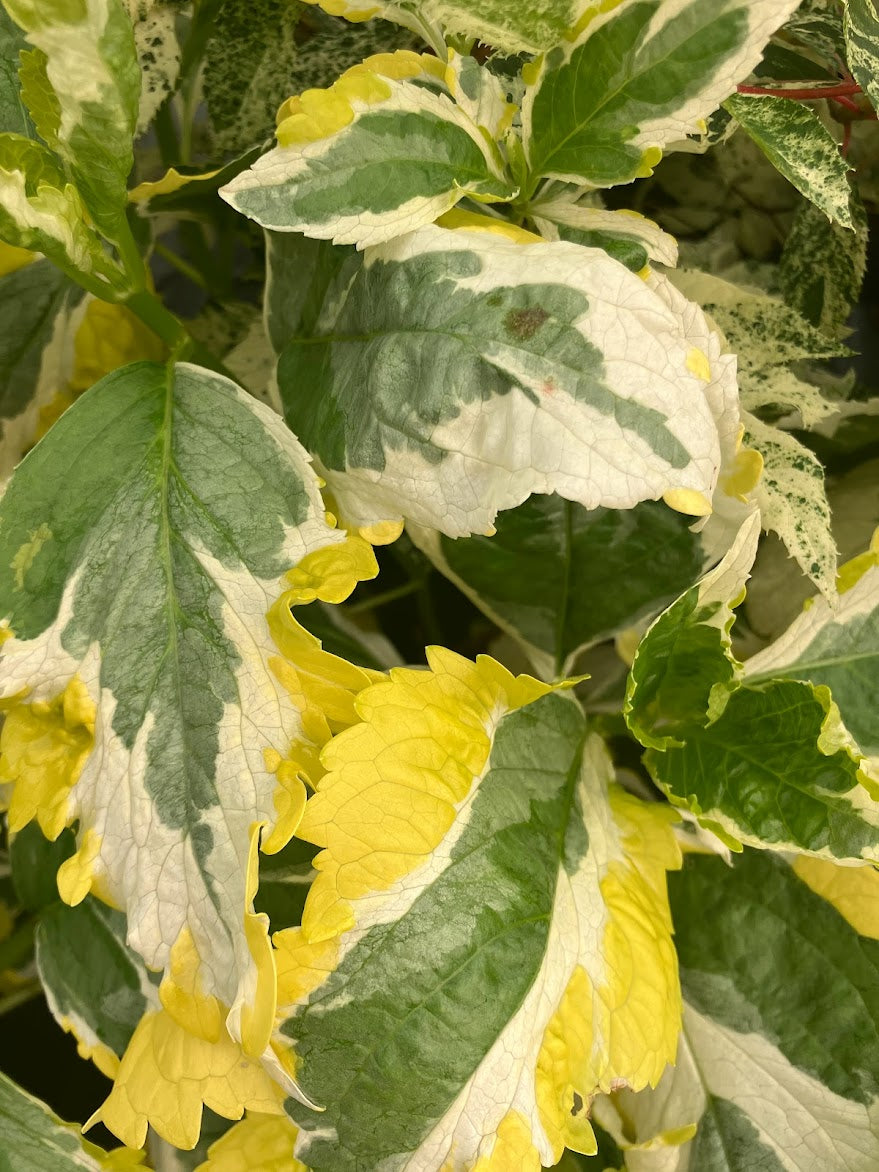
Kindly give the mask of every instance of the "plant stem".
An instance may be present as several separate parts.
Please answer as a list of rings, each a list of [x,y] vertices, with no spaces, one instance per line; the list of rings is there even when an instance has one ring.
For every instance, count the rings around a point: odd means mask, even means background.
[[[740,85],[736,88],[738,93],[789,98],[795,100],[816,100],[846,97],[861,93],[861,87],[855,82],[842,82],[838,84],[827,86],[817,85],[787,88]]]
[[[156,241],[154,245],[155,252],[200,288],[207,289],[208,285],[201,273],[191,264],[178,254],[170,249],[160,241]]]
[[[36,997],[42,993],[42,987],[40,981],[36,980],[17,989],[0,999],[0,1016],[12,1011],[19,1006]]]
[[[422,581],[418,579],[413,580],[344,607],[346,614],[351,615],[367,612],[381,607],[400,598],[405,597],[421,589],[423,585]]]
[[[125,305],[143,321],[172,351],[180,347],[189,338],[186,329],[176,316],[169,311],[155,294],[145,289],[134,293],[125,301]]]

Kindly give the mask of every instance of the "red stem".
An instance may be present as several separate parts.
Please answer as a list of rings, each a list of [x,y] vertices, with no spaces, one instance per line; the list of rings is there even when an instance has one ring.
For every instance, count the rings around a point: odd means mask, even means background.
[[[789,98],[795,100],[817,100],[829,98],[833,99],[853,96],[861,92],[861,87],[855,82],[843,82],[832,86],[816,86],[797,88],[769,88],[758,86],[741,85],[737,87],[738,93]]]
[[[841,106],[850,111],[860,114],[862,109],[850,98],[846,96],[840,96],[832,99],[836,104]]]

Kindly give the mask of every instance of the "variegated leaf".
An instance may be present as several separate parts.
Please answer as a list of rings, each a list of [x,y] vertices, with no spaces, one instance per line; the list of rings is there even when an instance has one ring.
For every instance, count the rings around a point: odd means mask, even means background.
[[[755,491],[755,498],[760,508],[764,527],[778,534],[790,554],[828,599],[834,596],[837,559],[836,544],[831,528],[831,513],[825,487],[824,467],[813,452],[788,432],[744,412],[745,441],[760,453],[763,459],[763,475]]]
[[[124,212],[127,177],[132,165],[132,139],[137,121],[141,79],[131,22],[122,0],[83,0],[75,5],[66,0],[4,0],[8,12],[24,31],[37,56],[31,57],[35,86],[45,104],[39,126],[40,134],[67,166],[95,223],[111,239],[116,238]]]
[[[25,1091],[0,1071],[0,1159],[5,1172],[97,1172],[141,1166],[145,1153],[118,1149],[111,1153],[83,1139],[78,1124],[63,1122],[43,1103]]]
[[[851,212],[855,232],[833,224],[812,204],[804,203],[798,211],[786,240],[779,269],[780,284],[786,302],[829,338],[845,337],[848,318],[859,298],[865,272],[868,235],[868,219],[863,203],[856,190],[851,191]]]
[[[631,731],[649,748],[644,761],[654,780],[673,803],[685,808],[734,850],[746,845],[784,850],[844,861],[879,860],[879,806],[867,762],[842,721],[829,688],[787,677],[785,670],[746,678],[730,651],[731,610],[744,598],[744,584],[754,556],[758,525],[756,516],[749,521],[727,558],[656,620],[638,647],[627,690],[626,715]]]
[[[847,728],[867,754],[879,757],[879,592],[879,557],[872,551],[843,566],[840,573],[846,590],[832,603],[818,597],[774,643],[745,663],[745,676],[752,682],[779,676],[804,680],[829,687]]]
[[[425,22],[441,26],[448,34],[468,36],[508,52],[533,51],[551,48],[565,38],[589,6],[589,0],[535,0],[527,5],[510,3],[504,0],[376,0],[305,0],[306,3],[317,3],[328,13],[358,22],[377,17],[400,24],[421,35],[425,34]]]
[[[0,132],[10,132],[34,138],[34,127],[21,94],[21,83],[19,75],[20,53],[28,47],[23,34],[4,8],[0,5]]]
[[[300,833],[324,849],[314,861],[317,871],[300,927],[276,935],[283,1028],[302,1088],[323,1111],[286,1104],[300,1130],[294,1154],[310,1169],[337,1172],[365,1168],[425,1170],[552,1165],[566,1146],[596,1151],[588,1116],[592,1095],[623,1081],[635,1087],[654,1085],[676,1050],[678,986],[665,900],[665,869],[679,864],[666,807],[644,804],[615,786],[609,757],[573,699],[483,658],[475,664],[435,647],[429,651],[430,672],[398,669],[356,700],[362,722],[337,737],[323,755],[328,771],[307,807]]]
[[[688,136],[704,132],[706,119],[756,65],[771,34],[797,6],[798,0],[633,0],[629,3],[594,6],[579,38],[546,54],[524,101],[523,120],[526,154],[533,177],[546,176],[600,188],[625,183],[649,173],[666,149]]]
[[[0,481],[6,481],[24,453],[37,437],[41,412],[66,385],[72,362],[74,332],[85,308],[82,291],[47,260],[37,260],[0,277]]]
[[[181,57],[181,48],[177,33],[177,22],[180,6],[178,0],[123,0],[133,27],[136,52],[141,74],[140,96],[136,128],[139,133],[144,131],[152,121],[159,107],[174,90],[178,79]]]
[[[489,530],[498,511],[520,503],[532,493],[555,492],[586,507],[628,508],[659,496],[684,513],[707,515],[722,462],[735,447],[739,426],[733,359],[720,355],[720,342],[694,304],[684,313],[600,250],[543,242],[519,230],[489,223],[486,231],[429,228],[347,259],[319,290],[320,310],[310,300],[311,330],[305,324],[281,354],[278,375],[287,421],[318,460],[344,515],[357,526],[403,517],[454,537]]]
[[[86,273],[110,300],[124,287],[121,271],[105,254],[101,240],[90,223],[87,211],[76,188],[68,182],[52,153],[41,143],[14,133],[0,133],[0,239],[9,245],[43,253],[57,265],[69,273]]]
[[[676,1067],[667,1073],[656,1090],[633,1095],[626,1091],[598,1104],[595,1111],[623,1145],[628,1172],[814,1172],[821,1168],[841,1172],[871,1172],[879,1163],[879,919],[876,914],[879,880],[874,868],[844,868],[813,860],[800,860],[794,868],[773,855],[747,852],[729,867],[719,858],[691,856],[680,875],[670,875],[670,895],[684,998],[683,1029]]]
[[[501,627],[520,641],[543,679],[570,675],[579,652],[595,642],[610,638],[651,618],[701,575],[708,560],[700,536],[689,531],[690,520],[656,502],[643,502],[629,510],[587,509],[554,495],[538,495],[497,517],[495,535],[453,539],[414,525],[408,528],[411,537],[432,562]]]
[[[67,902],[77,904],[92,886],[128,914],[129,943],[155,969],[166,969],[181,940],[190,942],[198,985],[213,1004],[232,1008],[230,1027],[253,1054],[266,1048],[264,998],[272,1003],[274,976],[263,921],[251,914],[248,860],[257,824],[269,825],[268,849],[278,849],[293,831],[304,794],[297,772],[331,731],[353,716],[350,693],[367,683],[368,674],[329,655],[290,616],[290,602],[345,597],[358,578],[376,573],[371,549],[360,539],[345,540],[327,526],[316,479],[300,446],[274,414],[228,381],[194,366],[141,363],[120,369],[78,400],[18,467],[0,505],[0,611],[13,635],[3,645],[3,695],[21,701],[8,712],[0,741],[0,779],[11,787],[9,822],[14,831],[36,816],[49,838],[78,818],[78,852],[59,871],[59,889]]]
[[[879,14],[874,0],[846,0],[844,21],[846,57],[849,67],[875,107],[879,108]]]
[[[651,220],[635,212],[624,210],[609,210],[577,201],[581,193],[576,190],[536,200],[529,206],[529,211],[544,238],[554,238],[546,229],[553,224],[557,231],[556,238],[571,239],[580,244],[602,246],[595,236],[607,236],[640,245],[649,259],[670,267],[677,265],[678,249],[676,240]]]
[[[773,96],[734,94],[724,103],[727,110],[757,144],[779,172],[832,221],[847,229],[855,229],[849,205],[851,191],[847,176],[849,168],[836,142],[814,112],[800,102]]]
[[[402,51],[392,54],[380,54],[347,71],[329,90],[311,90],[286,102],[279,111],[278,145],[220,191],[232,206],[270,230],[301,232],[338,243],[377,244],[430,223],[468,194],[478,200],[498,201],[512,198],[517,192],[505,175],[500,152],[448,94],[442,64],[434,57]]]

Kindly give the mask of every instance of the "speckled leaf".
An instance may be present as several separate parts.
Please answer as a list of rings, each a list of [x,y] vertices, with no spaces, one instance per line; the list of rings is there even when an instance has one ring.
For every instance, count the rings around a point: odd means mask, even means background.
[[[43,1103],[25,1091],[0,1072],[0,1161],[5,1172],[99,1172],[112,1168],[109,1153],[82,1138],[80,1125],[63,1122]],[[141,1162],[132,1154],[125,1165],[117,1163],[116,1168],[133,1167]]]
[[[685,321],[657,292],[600,251],[565,243],[514,243],[489,231],[450,231],[432,227],[348,259],[328,285],[314,329],[291,340],[280,357],[278,377],[288,423],[318,460],[345,517],[358,526],[401,517],[456,537],[489,530],[498,511],[519,504],[532,493],[556,492],[587,507],[627,508],[661,496],[683,512],[708,513],[722,457],[739,430],[733,366],[693,305]]]
[[[786,302],[831,339],[845,336],[845,327],[853,306],[858,300],[865,271],[868,234],[867,214],[856,190],[851,193],[851,210],[855,231],[850,231],[828,222],[827,217],[811,204],[806,203],[799,209],[785,243],[779,270],[781,288]]]
[[[866,554],[867,566],[861,577],[830,604],[825,599],[816,598],[779,639],[745,663],[745,675],[752,681],[781,676],[811,681],[830,687],[846,726],[865,753],[879,757],[879,594],[879,568],[868,563],[873,555]]]
[[[39,132],[68,168],[95,224],[113,240],[124,216],[126,182],[132,163],[132,139],[137,120],[141,81],[131,22],[121,0],[86,0],[72,5],[68,0],[4,0],[9,13],[25,32],[29,44],[37,50],[50,100],[54,105],[54,114],[41,119]]]
[[[730,867],[716,857],[688,857],[683,872],[670,876],[669,886],[684,997],[684,1023],[677,1064],[655,1090],[633,1095],[625,1091],[598,1106],[598,1116],[622,1139],[628,1172],[813,1172],[821,1167],[839,1172],[871,1172],[879,1163],[879,926],[874,910],[867,910],[858,929],[794,870],[774,855],[747,852]],[[865,869],[834,868],[846,883]],[[686,1139],[695,1123],[696,1137]]]
[[[271,230],[303,232],[312,237],[359,245],[376,244],[430,223],[465,196],[490,201],[511,199],[517,191],[505,173],[499,150],[447,93],[442,64],[434,57],[402,51],[395,54],[380,54],[351,69],[328,90],[313,90],[282,105],[277,131],[278,145],[220,190],[223,197],[239,211]]]
[[[846,0],[844,21],[845,41],[847,63],[854,76],[868,95],[874,106],[879,108],[879,14],[874,0]]]
[[[653,1086],[675,1051],[678,987],[665,903],[664,872],[679,862],[666,808],[638,801],[614,785],[611,761],[574,700],[523,676],[516,679],[485,656],[475,664],[434,647],[428,672],[398,669],[356,700],[362,722],[336,737],[324,754],[329,771],[306,808],[300,834],[322,848],[300,928],[277,934],[282,1034],[295,1049],[297,1076],[321,1112],[286,1103],[299,1131],[294,1154],[314,1172],[478,1167],[480,1159],[515,1168],[554,1165],[566,1145],[596,1151],[587,1111],[592,1095],[619,1080]]]
[[[77,400],[17,469],[0,504],[0,611],[15,635],[3,644],[3,696],[29,688],[28,698],[8,714],[0,743],[1,780],[14,783],[9,818],[13,830],[36,816],[49,838],[78,818],[78,853],[59,871],[59,888],[68,903],[81,901],[93,883],[128,915],[129,943],[155,969],[163,969],[180,934],[192,937],[203,991],[245,1017],[255,989],[254,932],[247,933],[246,871],[254,823],[279,828],[278,780],[270,769],[302,735],[301,707],[283,684],[284,619],[281,576],[311,552],[342,541],[327,525],[315,477],[299,444],[275,415],[227,380],[194,366],[140,363],[117,370]]]
[[[781,97],[733,94],[725,103],[726,108],[761,149],[778,171],[831,220],[845,228],[854,229],[850,206],[850,188],[847,176],[849,167],[836,142],[814,112],[802,103]]]
[[[813,452],[787,431],[764,422],[744,412],[745,442],[761,453],[764,464],[762,477],[754,493],[760,509],[764,528],[776,533],[804,572],[828,598],[834,596],[837,558],[835,541],[831,529],[831,512],[825,488],[824,466]]]
[[[58,901],[42,912],[35,936],[37,967],[50,1010],[61,1027],[75,1036],[81,1056],[93,1060],[106,1076],[112,1078],[138,1023],[146,1011],[159,1005],[157,987],[150,980],[142,959],[127,946],[125,916],[89,895],[82,904],[72,908]]]
[[[408,531],[422,551],[492,619],[524,644],[530,659],[544,679],[570,674],[579,651],[654,616],[698,577],[705,567],[705,556],[699,536],[689,531],[690,520],[656,502],[644,502],[629,510],[587,509],[556,496],[534,496],[518,507],[498,515],[495,536],[452,539],[411,525]]]
[[[177,21],[181,8],[180,0],[124,0],[133,29],[137,58],[141,73],[141,85],[136,130],[141,133],[148,127],[161,104],[175,90],[181,63],[181,49],[177,33]]]
[[[547,53],[523,106],[523,127],[526,153],[532,174],[605,187],[629,182],[649,173],[665,149],[690,135],[703,133],[705,121],[757,63],[768,40],[799,0],[633,0],[627,4],[596,7],[578,40]]]
[[[84,295],[65,275],[46,260],[38,260],[0,278],[0,481],[5,481],[36,436],[40,412],[63,386],[72,355],[74,330]]]
[[[468,36],[508,52],[545,50],[559,43],[569,32],[589,5],[587,0],[534,0],[527,4],[512,4],[507,0],[402,0],[396,3],[379,0],[306,0],[307,3],[319,3],[329,12],[357,21],[376,16],[401,24],[416,32],[421,32],[423,20],[440,25],[448,34]]]

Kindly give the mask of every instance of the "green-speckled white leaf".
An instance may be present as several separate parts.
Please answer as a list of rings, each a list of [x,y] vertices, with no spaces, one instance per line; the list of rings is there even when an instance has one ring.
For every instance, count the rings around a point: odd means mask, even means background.
[[[131,21],[121,0],[4,0],[9,13],[25,32],[29,44],[38,52],[35,64],[40,70],[46,91],[41,100],[48,104],[39,124],[40,134],[64,162],[97,226],[113,240],[124,214],[127,177],[132,165],[132,138],[137,121],[141,79]]]
[[[622,1144],[628,1172],[872,1172],[879,1164],[879,942],[861,934],[779,857],[748,851],[730,866],[716,857],[689,857],[681,874],[670,876],[669,887],[684,998],[683,1030],[675,1068],[668,1071],[658,1088],[634,1095],[625,1090],[596,1104],[596,1114]],[[687,1141],[687,1131],[696,1123],[696,1136]]]
[[[663,296],[602,251],[565,243],[515,243],[493,233],[429,228],[347,259],[327,284],[313,328],[290,339],[280,358],[278,375],[287,421],[318,460],[345,517],[362,526],[401,516],[454,537],[489,530],[498,511],[518,504],[533,493],[555,492],[586,507],[625,508],[662,496],[688,513],[708,512],[722,462],[737,438],[739,424],[733,360],[720,354],[720,342],[694,304],[682,316]]]
[[[654,1085],[676,1047],[678,988],[664,892],[665,869],[679,864],[667,807],[634,799],[614,785],[612,763],[576,701],[482,657],[475,664],[433,647],[428,671],[393,670],[389,681],[364,690],[355,702],[363,721],[337,736],[324,754],[329,769],[307,806],[299,834],[321,848],[300,928],[277,934],[281,1034],[296,1047],[297,1076],[308,1096],[326,1111],[286,1105],[300,1129],[294,1154],[314,1172],[475,1168],[483,1158],[515,1169],[554,1165],[566,1145],[596,1151],[587,1108],[596,1090],[626,1079],[632,1086]]]
[[[565,226],[586,234],[599,233],[634,241],[642,245],[649,259],[670,267],[677,265],[678,249],[675,238],[664,231],[654,222],[635,212],[610,210],[578,202],[582,191],[575,190],[536,200],[529,206],[529,213],[534,219],[542,235],[552,238],[545,230],[544,223]]]
[[[797,6],[800,0],[631,0],[620,5],[599,6],[578,39],[545,55],[536,82],[528,89],[523,107],[523,129],[526,153],[532,174],[604,187],[625,183],[649,173],[665,149],[689,136],[704,133],[705,121],[757,63],[770,36]]]
[[[369,59],[337,82],[329,91],[308,91],[297,108],[278,124],[278,145],[221,189],[221,195],[235,208],[268,229],[303,232],[312,237],[363,246],[381,243],[434,221],[466,195],[491,201],[511,199],[517,192],[505,172],[499,150],[447,93],[436,58],[404,53],[411,65],[403,80],[382,74],[382,57]],[[339,107],[349,110],[350,117],[340,121]]]
[[[874,0],[846,0],[844,23],[847,62],[852,73],[870,98],[874,106],[879,108],[879,11]]]
[[[419,34],[424,33],[424,22],[441,26],[447,34],[474,38],[494,47],[508,52],[535,51],[551,48],[562,40],[590,5],[591,0],[532,0],[528,4],[512,3],[508,0],[400,0],[391,3],[381,0],[305,0],[306,3],[318,3],[329,12],[356,21],[375,16],[400,24]]]
[[[175,89],[180,67],[181,49],[177,33],[177,22],[181,7],[179,0],[123,0],[133,27],[137,58],[141,73],[141,86],[136,130],[140,133],[147,128],[162,103]]]
[[[836,142],[814,111],[800,102],[773,96],[734,94],[724,103],[727,109],[773,164],[800,192],[833,221],[848,229],[854,229],[850,208],[850,188],[847,176],[849,167]]]
[[[121,1059],[140,1020],[147,1011],[159,1007],[157,984],[151,981],[143,961],[126,943],[126,920],[123,914],[108,907],[91,895],[73,908],[59,901],[42,911],[35,933],[36,963],[49,1008],[60,1026],[73,1034],[81,1048],[107,1072],[112,1069],[114,1059]]]
[[[868,218],[862,201],[856,189],[851,190],[851,214],[855,229],[854,233],[832,222],[812,204],[805,201],[798,211],[785,242],[779,269],[780,284],[785,301],[829,338],[845,337],[847,321],[853,307],[858,301],[865,272],[868,235]]]
[[[0,133],[0,239],[9,244],[43,253],[67,272],[81,272],[95,278],[99,286],[106,286],[107,299],[113,299],[114,289],[121,285],[121,273],[105,254],[99,237],[90,225],[87,212],[77,189],[66,179],[53,155],[43,144],[14,133]]]
[[[0,1071],[0,1165],[4,1172],[99,1172],[111,1168],[107,1151],[83,1139],[79,1124],[63,1122],[43,1103],[25,1091]],[[134,1165],[117,1164],[117,1168]]]
[[[152,968],[163,969],[180,932],[188,928],[196,947],[204,990],[234,1009],[248,1003],[255,968],[244,933],[246,865],[253,823],[276,824],[275,780],[263,755],[270,748],[283,757],[302,730],[298,710],[270,667],[280,653],[270,634],[267,613],[284,588],[280,577],[310,552],[342,540],[326,523],[318,484],[302,448],[277,417],[226,379],[194,366],[136,363],[108,376],[77,400],[17,469],[0,504],[0,612],[15,634],[2,645],[3,695],[29,688],[29,702],[56,698],[76,676],[87,696],[76,703],[95,706],[95,745],[77,778],[58,778],[59,791],[35,797],[61,812],[54,828],[78,818],[80,848],[68,899],[82,898],[93,880],[128,916],[128,941]],[[6,753],[4,781],[32,785]]]
[[[40,411],[65,384],[72,357],[74,332],[84,305],[82,291],[47,260],[38,260],[0,278],[0,482],[5,482],[36,435]]]
[[[778,534],[790,554],[826,597],[834,597],[837,559],[836,545],[831,529],[831,513],[825,487],[824,467],[816,455],[790,433],[744,412],[745,443],[760,452],[763,458],[763,473],[754,495],[760,509],[764,528]]]
[[[745,676],[752,681],[780,676],[810,681],[830,688],[847,727],[865,753],[879,757],[879,568],[873,565],[856,582],[832,603],[817,597],[776,641],[745,663]]]

